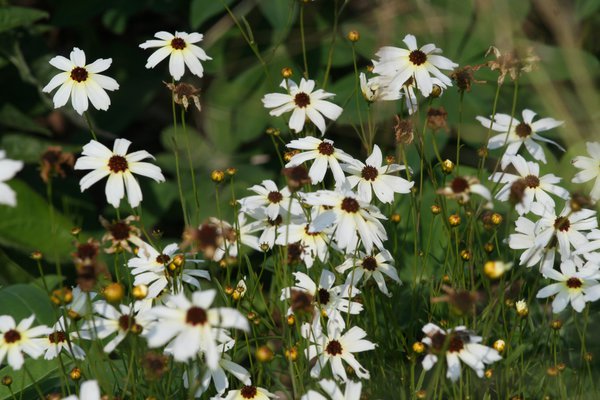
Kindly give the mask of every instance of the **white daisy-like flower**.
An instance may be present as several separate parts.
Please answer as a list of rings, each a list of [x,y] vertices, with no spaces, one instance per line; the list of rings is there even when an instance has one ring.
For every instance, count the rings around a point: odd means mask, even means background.
[[[275,244],[277,237],[278,231],[282,224],[287,223],[287,217],[284,221],[284,215],[279,214],[273,220],[265,214],[266,209],[262,208],[257,208],[250,212],[249,215],[256,220],[249,223],[247,228],[249,233],[260,232],[260,235],[257,241],[260,247],[260,250],[271,249]]]
[[[350,164],[355,164],[354,158],[342,150],[338,149],[333,146],[334,142],[327,139],[321,140],[314,137],[304,137],[304,138],[293,140],[286,146],[289,148],[302,150],[302,152],[293,156],[285,166],[286,168],[298,166],[310,160],[315,160],[309,170],[309,175],[313,185],[324,180],[328,165],[332,172],[337,185],[341,184],[346,178],[339,162],[340,161]]]
[[[485,127],[501,133],[490,138],[487,147],[490,149],[497,149],[507,145],[504,155],[501,162],[502,168],[506,168],[511,159],[510,156],[516,155],[523,144],[534,159],[546,164],[545,154],[541,145],[535,141],[550,143],[554,145],[563,151],[566,151],[559,144],[549,139],[542,137],[538,133],[552,129],[563,124],[563,121],[559,121],[552,118],[543,118],[534,122],[533,120],[537,114],[533,111],[526,109],[522,111],[523,123],[516,119],[511,119],[510,115],[504,114],[496,114],[493,120],[480,116],[475,118]]]
[[[436,363],[439,355],[444,354],[447,362],[447,370],[446,377],[455,382],[460,378],[461,372],[461,360],[475,371],[478,377],[482,378],[484,374],[485,364],[490,364],[500,360],[502,358],[495,349],[480,344],[482,338],[473,334],[463,326],[459,326],[452,329],[444,330],[432,323],[427,323],[422,330],[426,336],[421,341],[428,346],[431,352],[423,358],[422,365],[425,370],[430,370]]]
[[[292,114],[289,121],[289,128],[297,133],[302,131],[307,117],[318,128],[322,135],[324,135],[326,127],[324,116],[331,120],[336,120],[344,110],[334,103],[324,100],[335,96],[335,94],[326,92],[321,89],[314,91],[315,85],[315,81],[302,78],[299,87],[295,82],[290,79],[284,79],[280,85],[284,89],[288,90],[288,94],[278,93],[266,94],[262,99],[265,108],[273,109],[268,113],[273,116],[278,116],[293,110]]]
[[[73,298],[71,302],[61,307],[64,308],[70,318],[74,320],[78,320],[82,318],[88,314],[92,308],[88,305],[88,298],[90,302],[94,300],[97,294],[97,293],[92,291],[88,292],[82,291],[80,287],[77,286],[72,289],[72,294]]]
[[[327,333],[323,332],[320,324],[314,324],[304,323],[301,328],[301,333],[303,337],[309,341],[310,345],[306,348],[305,353],[306,357],[310,360],[317,357],[316,362],[310,372],[311,377],[315,378],[319,377],[322,370],[330,362],[333,375],[335,379],[346,381],[348,380],[345,368],[342,361],[345,361],[354,371],[357,376],[362,379],[370,379],[369,371],[364,368],[355,358],[354,353],[358,353],[375,349],[377,345],[365,339],[367,333],[359,327],[355,326],[349,329],[342,335],[339,327],[335,325],[328,325]]]
[[[382,153],[378,145],[374,145],[373,151],[370,156],[366,159],[364,164],[358,160],[354,160],[353,164],[343,164],[342,169],[351,174],[347,178],[352,188],[358,185],[358,193],[361,199],[370,204],[372,197],[372,192],[374,192],[376,197],[383,203],[392,203],[394,200],[394,193],[409,193],[414,183],[398,176],[390,175],[406,168],[398,164],[389,164],[383,165],[383,160]]]
[[[165,179],[159,167],[141,160],[154,157],[146,151],[141,150],[128,154],[126,153],[131,143],[128,139],[116,139],[112,151],[102,144],[94,140],[91,141],[83,147],[82,157],[78,158],[74,166],[75,170],[92,170],[80,180],[80,187],[82,192],[104,177],[108,176],[105,191],[108,203],[118,208],[121,200],[125,195],[126,189],[129,204],[133,207],[137,207],[143,198],[140,186],[133,173],[151,178],[157,182],[164,182]]]
[[[595,201],[600,201],[600,143],[596,142],[587,142],[586,145],[587,151],[590,157],[580,156],[575,157],[572,161],[572,164],[577,168],[582,170],[573,177],[572,182],[577,183],[583,183],[595,179],[593,187],[590,193],[590,197]]]
[[[232,390],[228,392],[227,396],[220,398],[223,400],[268,400],[271,398],[277,398],[278,396],[274,394],[263,388],[255,386],[248,384],[237,390]]]
[[[88,108],[88,99],[97,110],[107,110],[112,102],[105,90],[112,91],[119,89],[119,85],[113,78],[100,74],[109,68],[113,59],[99,59],[90,64],[86,64],[86,57],[84,52],[78,48],[74,48],[70,54],[70,60],[62,56],[57,56],[48,61],[51,65],[63,71],[53,77],[49,83],[41,91],[48,93],[60,86],[60,87],[53,97],[54,107],[59,108],[65,105],[71,96],[72,105],[76,112],[82,115]]]
[[[577,256],[582,255],[586,260],[591,260],[595,262],[600,266],[600,252],[598,252],[600,249],[600,229],[594,229],[587,234],[588,244],[579,247],[575,250],[573,254]]]
[[[185,268],[187,262],[201,263],[201,260],[190,260],[185,258],[185,255],[177,254],[179,249],[177,244],[173,243],[165,247],[162,252],[159,252],[147,243],[141,242],[136,256],[128,261],[128,267],[132,269],[131,272],[134,277],[134,285],[148,285],[148,293],[146,298],[152,299],[157,297],[169,285],[171,285],[171,291],[175,293],[183,290],[182,281],[200,290],[200,283],[197,278],[201,278],[210,280],[210,275],[208,271],[190,268]]]
[[[533,202],[536,201],[547,207],[554,207],[555,203],[553,198],[548,194],[553,194],[565,200],[569,198],[569,192],[565,189],[556,185],[562,179],[552,174],[547,174],[541,177],[539,173],[539,164],[527,161],[520,155],[512,156],[510,161],[517,171],[518,175],[502,172],[495,173],[490,176],[491,181],[506,184],[498,192],[495,197],[502,201],[506,201],[510,199],[512,186],[518,181],[522,184],[524,188],[521,200],[515,206],[516,211],[521,215],[529,211]]]
[[[53,331],[45,325],[31,327],[35,319],[35,314],[29,317],[20,321],[18,326],[12,316],[4,315],[0,317],[0,365],[6,359],[8,364],[14,370],[20,370],[24,363],[24,358],[23,353],[28,354],[31,358],[36,359],[42,355],[46,349],[47,343],[47,338],[41,336],[47,336]]]
[[[412,115],[418,111],[418,107],[419,103],[415,90],[418,89],[415,82],[414,78],[410,77],[402,86],[401,89],[401,93],[405,100],[405,106],[408,111],[409,115]],[[440,96],[443,92],[447,87],[440,79],[433,77],[432,76],[432,84],[440,89]]]
[[[415,81],[418,88],[424,97],[428,97],[433,89],[433,77],[437,78],[446,86],[453,86],[450,78],[443,74],[440,70],[451,70],[459,66],[447,58],[440,55],[443,52],[433,44],[428,44],[418,48],[415,36],[409,34],[404,37],[403,42],[407,45],[408,49],[404,49],[388,46],[382,48],[375,54],[380,60],[373,60],[374,67],[373,72],[386,77],[390,79],[389,84],[390,88],[399,89],[412,77]]]
[[[238,200],[241,206],[240,211],[248,213],[258,208],[266,208],[265,212],[268,217],[273,220],[279,215],[287,215],[288,212],[293,215],[298,215],[302,214],[302,209],[297,199],[291,197],[291,193],[287,187],[279,190],[276,184],[271,180],[263,180],[261,185],[255,185],[249,188],[258,195],[248,196]]]
[[[323,392],[325,392],[329,397],[325,397],[319,393],[313,390],[309,390],[306,394],[301,397],[301,400],[358,400],[361,398],[362,384],[361,382],[356,382],[348,380],[345,384],[344,393],[333,380],[323,379],[318,382]]]
[[[96,380],[90,380],[82,383],[79,392],[79,396],[75,395],[70,395],[62,400],[101,400],[101,395],[100,388]]]
[[[138,46],[143,49],[152,48],[159,48],[148,58],[145,68],[153,68],[160,62],[169,56],[169,72],[175,80],[180,80],[185,72],[186,65],[192,74],[202,77],[204,69],[201,63],[203,61],[212,60],[202,48],[198,47],[195,43],[202,41],[204,35],[197,33],[175,32],[175,35],[162,31],[155,34],[155,39],[148,40]]]
[[[258,251],[262,251],[260,245],[258,238],[252,234],[256,231],[256,226],[246,220],[246,213],[238,212],[237,225],[235,230],[228,222],[213,217],[209,218],[210,222],[216,225],[223,232],[229,232],[229,234],[225,234],[223,239],[213,253],[212,260],[217,262],[226,257],[233,258],[237,257],[238,251],[238,242]]]
[[[63,350],[76,359],[85,359],[85,351],[73,341],[78,339],[77,333],[73,331],[69,333],[69,326],[73,323],[66,322],[62,315],[51,329],[52,332],[48,335],[47,339],[48,341],[46,345],[47,349],[44,356],[47,361],[58,357]]]
[[[102,300],[93,304],[93,310],[100,316],[93,316],[91,320],[85,322],[81,327],[79,333],[80,337],[87,340],[100,339],[104,339],[116,333],[116,335],[104,346],[103,351],[106,353],[110,353],[125,339],[128,334],[139,334],[149,327],[152,321],[151,317],[145,312],[139,312],[135,315],[132,307],[120,304],[118,311],[115,307]]]
[[[536,223],[521,215],[515,223],[515,233],[509,235],[507,242],[510,248],[516,250],[524,250],[520,257],[519,265],[523,265],[531,267],[540,263],[540,272],[553,267],[556,258],[557,248],[554,244],[551,246],[545,246],[536,245],[537,234],[536,233]]]
[[[588,262],[588,263],[578,268],[574,260],[568,259],[560,263],[560,272],[553,269],[548,269],[543,272],[545,276],[558,282],[549,285],[541,289],[536,296],[538,298],[545,298],[556,295],[552,303],[553,313],[560,313],[570,303],[575,311],[580,312],[584,309],[586,302],[592,302],[600,299],[600,272],[597,265]]]
[[[23,168],[24,164],[22,161],[9,159],[6,158],[6,152],[0,149],[0,204],[9,205],[7,206],[15,207],[17,203],[16,200],[16,194],[12,188],[5,183],[7,181],[11,179]]]
[[[370,255],[360,252],[355,256],[348,258],[340,265],[336,269],[337,272],[342,273],[348,272],[346,284],[355,285],[362,280],[365,282],[372,278],[374,279],[380,291],[391,298],[391,294],[386,285],[384,275],[401,285],[401,282],[394,264],[394,259],[389,251],[383,250],[375,255]]]
[[[470,176],[457,176],[443,188],[437,190],[437,193],[456,200],[462,204],[469,202],[471,194],[477,194],[487,200],[487,205],[491,206],[492,195],[489,189],[482,185],[476,177]]]
[[[323,314],[329,318],[328,325],[334,324],[343,329],[345,328],[345,320],[341,313],[357,315],[363,310],[363,305],[351,299],[360,294],[359,290],[353,286],[347,284],[335,286],[335,275],[330,271],[324,269],[321,274],[318,285],[306,274],[299,272],[294,272],[295,281],[295,286],[282,289],[280,300],[290,300],[294,303],[295,292],[301,292],[309,295],[313,308],[314,323],[318,323],[320,318]],[[294,312],[294,304],[288,309],[288,315]]]
[[[391,101],[398,100],[401,96],[400,90],[392,90],[388,87],[386,82],[381,77],[377,76],[371,77],[368,81],[365,74],[361,73],[359,77],[361,90],[363,96],[369,103],[381,101]]]
[[[149,347],[154,348],[170,343],[175,360],[184,362],[195,357],[200,350],[204,351],[207,366],[212,369],[217,368],[221,355],[218,349],[214,328],[236,328],[249,332],[249,325],[247,319],[238,311],[232,308],[210,308],[216,295],[216,290],[195,291],[190,302],[182,292],[169,298],[164,306],[156,306],[149,312],[158,320],[150,329],[146,335]]]

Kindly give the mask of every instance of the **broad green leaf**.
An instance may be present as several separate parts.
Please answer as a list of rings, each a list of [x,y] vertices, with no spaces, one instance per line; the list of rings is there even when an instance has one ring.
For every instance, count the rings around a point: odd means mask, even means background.
[[[4,149],[11,158],[21,160],[27,163],[37,164],[45,150],[50,146],[56,145],[56,143],[49,140],[21,133],[8,133],[2,136],[1,143],[2,148]],[[63,151],[79,152],[81,148],[78,146],[69,146],[63,147]]]
[[[192,29],[197,29],[205,22],[209,19],[216,15],[226,12],[225,8],[220,0],[211,1],[199,0],[192,0],[190,7],[190,14],[189,19],[190,25]],[[224,0],[224,3],[229,6],[234,0]]]
[[[4,285],[14,283],[23,283],[31,281],[34,278],[31,274],[9,257],[10,256],[0,249],[0,264],[1,268],[0,277],[0,285]]]
[[[0,124],[4,125],[10,128],[17,129],[21,131],[32,132],[42,134],[47,136],[51,136],[51,132],[46,128],[38,124],[34,120],[11,104],[7,102],[0,110]]]
[[[40,19],[46,18],[48,17],[48,13],[44,11],[31,8],[9,6],[0,8],[0,32],[4,32],[19,27],[29,25]]]
[[[49,325],[53,323],[55,319],[55,315],[48,296],[44,290],[35,285],[25,284],[16,284],[0,289],[0,309],[2,313],[12,316],[18,325],[20,320],[30,317],[33,313],[36,317],[36,323]]]
[[[44,360],[43,356],[36,360],[30,359],[26,359],[25,366],[36,382],[32,382],[29,376],[25,373],[23,369],[15,372],[9,365],[0,370],[0,376],[10,375],[13,379],[13,383],[11,386],[13,392],[17,398],[38,398],[33,386],[33,384],[40,385],[42,381],[50,378],[59,372],[59,364],[56,360],[52,361]],[[0,385],[0,400],[4,400],[13,399],[11,392],[5,385]],[[70,367],[70,363],[67,363],[66,368]]]

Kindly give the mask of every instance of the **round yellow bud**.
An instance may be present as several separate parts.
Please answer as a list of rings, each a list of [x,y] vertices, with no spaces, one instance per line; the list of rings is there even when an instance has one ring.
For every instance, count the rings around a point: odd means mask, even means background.
[[[254,320],[252,319],[256,318],[257,314],[256,313],[251,311],[252,312],[248,312],[247,317],[248,320]]]
[[[555,377],[559,374],[559,372],[558,368],[554,367],[549,367],[546,372],[548,376]]]
[[[566,364],[562,362],[561,362],[557,364],[556,367],[559,371],[561,371],[565,370],[566,366]]]
[[[289,326],[293,326],[295,324],[296,320],[295,316],[293,315],[289,315],[287,318],[287,323]]]
[[[234,292],[234,288],[230,286],[226,286],[224,289],[225,294],[230,295],[232,295]]]
[[[591,362],[593,359],[593,354],[590,352],[586,352],[584,355],[584,360],[587,362]]]
[[[73,309],[69,309],[67,313],[68,317],[73,320],[76,321],[80,320],[81,319],[81,315],[80,315],[75,311]]]
[[[61,305],[68,304],[72,302],[73,298],[72,292],[70,288],[63,287],[55,290],[51,293],[50,300],[56,305]]]
[[[451,227],[456,227],[460,225],[461,223],[461,217],[457,214],[453,214],[448,217],[448,221]]]
[[[416,398],[419,399],[426,399],[427,397],[427,392],[423,389],[416,392]]]
[[[495,247],[493,243],[489,242],[488,242],[484,244],[484,250],[488,253],[490,253],[494,251]]]
[[[61,394],[54,392],[56,393],[51,393],[45,396],[47,397],[43,398],[46,400],[60,400],[63,398]]]
[[[472,256],[472,252],[468,250],[464,249],[460,252],[460,256],[463,261],[467,261],[471,260]]]
[[[105,287],[102,293],[106,300],[110,303],[115,303],[120,302],[123,298],[125,293],[123,285],[115,282],[110,284]]]
[[[455,165],[451,160],[447,159],[442,162],[441,167],[444,174],[448,175],[452,173],[454,169]]]
[[[429,97],[436,98],[440,97],[442,93],[442,89],[441,87],[437,85],[433,85],[432,90]]]
[[[253,320],[254,325],[259,325],[261,322],[260,318],[257,318]]]
[[[237,169],[233,167],[230,167],[226,169],[226,173],[230,176],[234,176],[237,172]]]
[[[257,348],[255,355],[256,359],[260,362],[268,362],[272,360],[274,356],[273,352],[268,346],[264,345]]]
[[[511,299],[506,299],[505,302],[506,307],[509,307],[510,308],[514,307],[514,301]]]
[[[12,385],[13,381],[12,377],[9,375],[5,375],[2,379],[2,383],[4,386],[8,386]]]
[[[444,276],[443,274],[442,280],[445,282],[450,282],[451,280],[449,276],[450,275],[445,274]]]
[[[493,377],[493,369],[487,369],[484,373],[485,377],[489,379]]]
[[[489,152],[487,148],[488,147],[481,147],[477,149],[477,153],[480,158],[482,158],[487,157]]]
[[[393,164],[397,161],[396,160],[395,156],[391,155],[387,155],[389,156],[386,156],[386,163],[389,164]]]
[[[35,251],[31,253],[30,257],[34,260],[38,261],[42,259],[43,258],[43,254],[39,251]]]
[[[269,243],[264,242],[259,245],[260,250],[264,252],[267,252],[270,248],[270,247]]]
[[[353,43],[358,41],[360,39],[360,35],[358,31],[354,30],[351,30],[353,31],[348,32],[347,37],[349,41],[353,42]]]
[[[491,217],[491,222],[495,225],[499,225],[502,223],[503,219],[502,215],[501,215],[498,213],[493,213]]]
[[[78,367],[74,367],[70,372],[69,375],[72,380],[77,381],[82,378],[80,377],[82,376],[81,371]]]
[[[483,270],[487,277],[491,279],[496,279],[500,278],[503,274],[512,268],[512,263],[505,263],[501,261],[489,261],[484,264]]]
[[[293,150],[289,151],[286,151],[283,156],[284,161],[289,162],[292,158],[295,155],[299,153],[299,151]]]
[[[219,170],[213,170],[211,173],[211,180],[216,183],[220,183],[224,180],[225,174],[223,171]]]
[[[412,349],[415,353],[420,354],[424,352],[425,350],[425,345],[421,342],[416,342],[412,344]]]
[[[290,78],[293,74],[293,72],[292,68],[288,67],[284,67],[283,69],[282,67],[281,73],[282,77],[288,79],[286,78]]]
[[[442,211],[440,206],[435,204],[431,206],[431,210],[432,214],[437,215],[441,213],[441,211]]]
[[[140,300],[145,299],[148,294],[148,286],[144,284],[134,286],[132,290],[132,294],[135,299]]]
[[[371,64],[370,63],[367,67],[367,72],[368,72],[372,73],[374,69],[374,66]]]
[[[401,215],[396,213],[395,213],[391,215],[391,221],[395,223],[399,223],[401,220]]]
[[[506,345],[504,340],[500,339],[497,339],[493,344],[493,348],[500,353],[502,353],[504,350]]]
[[[73,227],[70,232],[71,234],[72,235],[76,237],[81,233],[82,229],[83,228],[77,227]]]
[[[143,330],[143,327],[137,323],[130,327],[130,332],[137,335],[141,334]]]
[[[275,128],[269,127],[266,131],[267,135],[278,136],[280,135],[280,131],[279,130]]]
[[[298,351],[296,347],[294,346],[290,348],[285,350],[285,357],[290,361],[296,361],[298,357]]]
[[[240,293],[239,293],[236,289],[231,295],[234,301],[238,301],[241,297]]]

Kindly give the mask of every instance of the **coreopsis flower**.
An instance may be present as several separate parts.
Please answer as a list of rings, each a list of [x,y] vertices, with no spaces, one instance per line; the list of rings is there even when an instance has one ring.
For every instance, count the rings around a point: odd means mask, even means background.
[[[274,394],[263,388],[251,385],[246,385],[241,388],[237,390],[230,390],[226,396],[221,398],[223,400],[269,400],[269,398],[275,398],[279,397]]]
[[[313,390],[309,390],[306,394],[301,397],[301,400],[325,400],[329,399],[334,400],[359,400],[361,397],[362,383],[348,380],[345,384],[344,393],[333,380],[323,379],[318,382],[323,392],[325,392],[329,397],[325,397],[319,393]]]
[[[421,341],[429,347],[430,353],[426,355],[422,362],[424,370],[430,370],[438,360],[438,356],[444,355],[447,362],[447,370],[446,377],[455,382],[460,378],[461,372],[460,360],[473,369],[480,378],[484,375],[485,364],[490,364],[500,360],[501,357],[495,349],[480,344],[482,338],[473,334],[463,326],[459,326],[452,329],[444,330],[432,323],[427,323],[422,330],[426,335]]]
[[[62,307],[70,318],[76,321],[80,319],[88,314],[91,308],[88,303],[94,300],[97,294],[96,292],[86,291],[82,290],[79,286],[75,286],[72,291],[72,301]]]
[[[587,151],[590,157],[580,156],[575,157],[572,161],[572,164],[577,168],[582,170],[573,177],[572,182],[577,183],[583,183],[595,179],[593,187],[590,193],[590,197],[595,201],[600,201],[600,143],[596,142],[587,142],[586,145]]]
[[[546,131],[562,125],[564,121],[559,121],[552,118],[543,118],[533,122],[536,113],[530,110],[526,109],[522,111],[523,123],[515,118],[511,119],[510,115],[504,114],[497,114],[493,117],[493,121],[487,118],[481,116],[475,117],[484,127],[501,133],[490,138],[487,147],[490,149],[497,149],[507,145],[502,160],[502,168],[506,168],[511,159],[509,156],[515,156],[523,144],[531,156],[536,160],[546,163],[546,160],[543,148],[538,142],[545,142],[554,145],[564,152],[565,150],[559,144],[549,139],[542,137],[537,133]]]
[[[476,194],[484,198],[490,205],[492,198],[491,192],[483,185],[480,182],[476,177],[468,176],[458,176],[443,188],[437,190],[437,193],[452,199],[456,199],[459,203],[464,204],[470,201],[470,194]]]
[[[403,178],[392,174],[405,169],[405,167],[394,163],[383,165],[383,160],[382,153],[378,145],[374,145],[373,151],[370,156],[366,159],[364,164],[358,160],[354,160],[353,164],[343,164],[342,169],[350,174],[347,178],[351,188],[358,186],[358,193],[361,199],[368,203],[372,201],[372,192],[374,192],[376,197],[383,203],[392,203],[394,200],[394,193],[400,193],[404,194],[409,193],[414,183]]]
[[[42,337],[52,333],[51,329],[44,325],[31,327],[35,319],[35,314],[29,317],[20,321],[18,326],[12,316],[4,315],[0,317],[0,365],[3,362],[5,357],[9,366],[14,370],[19,370],[23,366],[24,360],[23,352],[35,360],[44,353],[47,343],[47,338]]]
[[[514,207],[520,215],[527,213],[530,209],[533,202],[536,201],[547,207],[554,207],[555,203],[550,194],[553,194],[565,200],[569,198],[569,192],[565,189],[556,185],[562,179],[552,174],[547,174],[541,177],[539,173],[539,164],[526,161],[520,154],[512,157],[510,161],[517,171],[518,175],[505,172],[498,172],[491,175],[490,180],[494,182],[498,182],[506,184],[496,193],[496,198],[502,201],[508,201],[511,195],[511,189],[516,181],[522,181],[524,189],[519,201]]]
[[[573,254],[577,256],[581,255],[587,259],[595,262],[600,266],[600,252],[597,251],[600,249],[600,229],[594,229],[587,234],[588,243],[575,249]]]
[[[365,74],[361,73],[359,77],[361,90],[363,97],[370,103],[380,101],[393,101],[399,99],[401,95],[399,90],[391,90],[383,80],[379,76],[371,77],[368,81]]]
[[[324,314],[329,318],[328,325],[335,324],[344,330],[345,324],[344,318],[341,313],[354,314],[358,314],[363,310],[363,306],[359,303],[351,300],[361,292],[352,285],[347,284],[335,286],[335,274],[325,269],[321,273],[318,285],[307,275],[301,272],[294,272],[295,282],[295,286],[282,289],[280,301],[292,299],[292,304],[288,312],[290,314],[294,313],[293,292],[302,292],[308,294],[312,301],[314,321],[318,323],[320,317]]]
[[[324,263],[328,260],[330,252],[329,249],[331,245],[331,236],[335,229],[330,226],[333,222],[323,221],[318,225],[313,222],[308,223],[305,219],[300,221],[292,221],[289,225],[284,225],[279,227],[275,243],[281,245],[290,245],[298,242],[301,249],[300,258],[309,270],[317,259]],[[313,221],[317,214],[313,212]]]
[[[48,183],[51,178],[55,176],[59,176],[63,178],[67,175],[63,168],[72,168],[75,162],[74,155],[71,153],[62,151],[62,147],[58,146],[49,146],[42,154],[40,158],[41,163],[40,176],[45,183]]]
[[[271,180],[263,180],[261,184],[252,186],[248,190],[253,191],[256,195],[245,197],[237,201],[242,205],[240,211],[247,213],[259,208],[265,208],[265,213],[270,219],[274,220],[280,215],[286,215],[289,213],[293,215],[298,215],[302,214],[302,209],[297,199],[291,197],[291,193],[287,187],[279,190],[276,184]]]
[[[63,350],[68,353],[71,357],[78,359],[85,359],[85,353],[83,349],[73,341],[79,338],[75,331],[69,332],[71,323],[62,316],[51,329],[51,333],[47,336],[46,351],[44,357],[47,360],[51,360],[59,356],[59,355]]]
[[[537,245],[536,223],[521,215],[515,223],[515,233],[509,235],[507,242],[510,248],[516,250],[524,250],[520,257],[519,265],[523,265],[530,267],[540,263],[540,272],[553,267],[556,257],[557,249],[556,245],[553,241],[546,246]]]
[[[216,369],[221,356],[217,345],[218,333],[216,337],[213,328],[235,328],[248,331],[249,327],[247,319],[237,310],[230,308],[210,308],[216,295],[216,290],[195,291],[190,302],[183,293],[169,296],[164,306],[157,306],[148,312],[155,317],[157,321],[149,330],[146,336],[149,347],[154,348],[162,346],[169,343],[175,360],[184,362],[195,357],[202,348],[204,353],[207,366],[212,369]]]
[[[307,118],[315,125],[322,135],[325,133],[326,127],[324,116],[331,120],[336,120],[344,110],[334,103],[324,100],[335,96],[335,94],[326,92],[321,89],[314,91],[315,85],[315,81],[302,78],[299,87],[295,82],[290,79],[284,79],[280,86],[288,91],[288,94],[278,93],[267,94],[261,99],[265,108],[272,109],[269,114],[273,116],[278,116],[293,110],[292,114],[289,121],[289,128],[295,132],[300,132],[304,129],[304,125]]]
[[[79,392],[79,396],[75,395],[70,395],[62,400],[101,400],[101,395],[100,388],[96,380],[90,380],[82,383]]]
[[[148,290],[147,299],[152,299],[158,297],[169,285],[171,291],[175,293],[179,292],[183,290],[183,283],[186,283],[200,290],[200,283],[197,278],[201,278],[210,280],[210,275],[208,271],[197,269],[186,268],[186,263],[191,262],[198,263],[202,260],[187,259],[183,254],[177,254],[179,249],[178,245],[174,243],[168,245],[160,252],[145,242],[141,242],[137,252],[136,257],[130,259],[127,264],[131,269],[131,273],[134,277],[134,285],[148,285]]]
[[[578,268],[575,261],[570,258],[561,262],[560,267],[560,272],[552,268],[544,271],[545,276],[558,282],[549,285],[541,289],[536,296],[538,298],[546,298],[555,295],[552,305],[553,313],[559,313],[570,303],[575,311],[580,312],[584,309],[586,302],[592,302],[600,299],[600,273],[598,265],[592,263],[588,263]]]
[[[107,232],[103,235],[102,240],[103,243],[110,243],[110,247],[103,249],[106,253],[111,254],[120,252],[124,250],[130,253],[134,253],[129,243],[131,243],[139,247],[143,242],[141,238],[141,232],[139,228],[132,223],[139,221],[139,216],[131,215],[124,219],[111,222],[100,216],[100,222]]]
[[[133,174],[137,174],[151,178],[157,182],[164,182],[165,179],[159,167],[149,163],[140,161],[149,158],[155,158],[145,150],[141,150],[128,154],[126,153],[131,143],[128,139],[116,139],[112,151],[102,144],[94,140],[91,141],[83,147],[82,155],[75,164],[74,169],[79,170],[92,170],[79,181],[82,192],[104,177],[108,176],[105,192],[108,202],[118,209],[121,200],[125,195],[126,189],[129,204],[133,207],[137,207],[143,198],[140,186]]]
[[[148,40],[138,46],[143,49],[152,48],[158,48],[148,59],[145,67],[149,69],[154,67],[168,56],[169,58],[169,72],[174,80],[180,80],[185,72],[186,65],[192,74],[202,77],[204,69],[201,62],[202,61],[212,60],[203,49],[195,44],[203,40],[203,35],[198,33],[175,32],[175,35],[162,31],[155,34],[155,39]]]
[[[88,99],[97,110],[107,110],[112,102],[105,90],[112,91],[119,89],[119,85],[113,78],[100,74],[109,68],[113,59],[99,59],[90,64],[86,64],[86,57],[84,52],[78,48],[74,48],[70,54],[70,60],[62,56],[57,56],[48,61],[51,65],[63,71],[53,77],[49,83],[41,91],[48,93],[60,86],[53,98],[54,108],[59,108],[65,105],[71,96],[72,105],[76,112],[82,115],[88,108]]]
[[[308,173],[313,185],[324,180],[328,165],[331,170],[337,185],[340,184],[346,179],[343,171],[339,163],[341,161],[350,164],[354,164],[356,160],[342,150],[338,149],[333,146],[334,142],[327,139],[321,140],[314,137],[304,137],[304,138],[292,140],[287,146],[289,148],[302,150],[302,152],[293,156],[285,166],[286,168],[298,166],[310,160],[314,161]]]
[[[23,168],[24,164],[23,162],[6,158],[6,153],[4,150],[0,150],[0,205],[2,204],[14,207],[16,206],[16,194],[12,188],[5,183],[7,181],[12,178]]]
[[[320,324],[314,324],[304,323],[301,328],[301,334],[310,343],[305,351],[306,358],[311,360],[317,356],[317,360],[310,372],[311,377],[316,378],[320,376],[322,370],[330,362],[332,372],[335,379],[346,381],[348,380],[347,374],[342,362],[345,361],[354,371],[357,376],[362,379],[370,379],[369,371],[364,368],[355,358],[354,353],[373,350],[377,345],[365,339],[367,333],[359,327],[355,326],[349,329],[342,335],[341,330],[337,325],[328,325],[327,332],[323,332]]]
[[[260,232],[260,235],[257,241],[261,251],[265,251],[272,248],[275,244],[278,230],[288,219],[284,220],[284,215],[278,215],[273,219],[266,215],[264,208],[258,208],[248,213],[248,215],[255,219],[255,221],[249,222],[247,226],[248,233]]]
[[[372,278],[374,279],[380,291],[391,298],[391,293],[390,293],[385,282],[385,275],[397,283],[401,284],[396,268],[394,266],[394,260],[390,252],[386,250],[382,250],[381,252],[375,255],[368,255],[362,252],[358,252],[355,256],[348,258],[340,265],[335,270],[340,273],[344,273],[348,272],[346,284],[355,285],[362,280],[365,282]]]
[[[403,42],[407,45],[408,49],[404,49],[387,46],[380,49],[375,55],[380,59],[373,61],[374,68],[372,72],[386,77],[390,79],[389,84],[390,88],[396,88],[399,90],[411,76],[416,82],[416,84],[424,97],[428,97],[431,94],[433,87],[432,77],[438,78],[445,86],[452,86],[451,80],[439,70],[451,70],[459,66],[447,58],[440,55],[442,51],[433,44],[428,44],[418,49],[415,36],[409,34],[404,37]]]

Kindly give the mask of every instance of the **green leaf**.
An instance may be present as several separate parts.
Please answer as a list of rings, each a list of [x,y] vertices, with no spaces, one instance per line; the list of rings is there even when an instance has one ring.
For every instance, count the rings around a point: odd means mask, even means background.
[[[192,29],[196,29],[200,27],[203,23],[212,17],[221,13],[225,13],[225,8],[222,3],[222,2],[218,0],[214,1],[196,0],[192,0],[190,7],[190,25]],[[224,0],[224,3],[229,6],[234,0]]]
[[[21,160],[27,163],[38,164],[43,153],[49,146],[56,145],[56,143],[49,140],[27,135],[22,133],[8,133],[2,136],[1,145],[3,148],[11,158]],[[63,146],[63,151],[80,152],[80,147],[78,146]]]
[[[64,280],[66,278],[53,274],[46,274],[42,277],[39,277],[30,282],[32,284],[41,289],[45,291],[45,286],[46,287],[51,291],[58,287]],[[45,285],[44,284],[45,281]]]
[[[10,103],[6,103],[0,110],[0,124],[22,131],[37,133],[48,136],[53,135],[48,129],[40,125],[27,115],[22,112]]]
[[[274,29],[278,30],[282,30],[289,26],[290,17],[294,7],[294,2],[283,0],[278,0],[276,1],[264,2],[259,2],[259,7],[262,13]]]
[[[21,26],[27,26],[40,19],[48,18],[48,13],[44,11],[31,8],[9,6],[0,8],[0,32],[4,32]]]
[[[26,284],[16,284],[0,289],[0,309],[14,318],[17,324],[21,320],[30,317],[33,313],[36,317],[37,323],[49,325],[53,323],[55,319],[55,315],[48,296],[44,290],[34,285]]]
[[[25,367],[31,374],[35,382],[31,381],[30,377],[25,373],[23,368],[19,371],[15,371],[8,366],[0,370],[0,376],[10,375],[13,379],[12,390],[16,396],[16,398],[20,398],[19,394],[23,394],[23,398],[38,398],[33,388],[34,384],[39,385],[44,380],[53,376],[59,371],[59,363],[55,361],[49,361],[42,358],[36,360],[30,359],[26,359],[25,363]],[[4,400],[13,399],[11,392],[5,385],[0,385],[0,400]]]
[[[0,264],[2,267],[2,272],[0,275],[0,285],[5,285],[11,283],[16,283],[18,282],[23,283],[31,281],[33,279],[32,275],[10,258],[5,252],[0,249]]]

